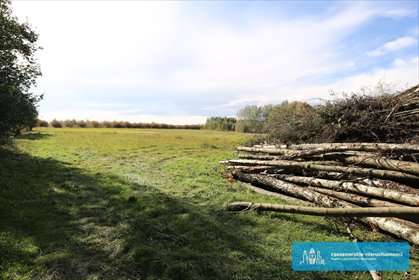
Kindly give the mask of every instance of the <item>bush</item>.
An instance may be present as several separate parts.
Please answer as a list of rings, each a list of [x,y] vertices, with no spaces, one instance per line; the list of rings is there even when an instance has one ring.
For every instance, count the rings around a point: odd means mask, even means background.
[[[38,127],[48,127],[49,125],[49,123],[47,121],[43,120],[38,120]]]
[[[70,128],[75,127],[77,126],[77,122],[74,118],[73,120],[66,120],[62,121],[63,127],[66,127]]]
[[[235,131],[236,119],[231,117],[211,117],[206,120],[206,122],[204,126],[205,129],[213,130],[228,131]]]
[[[273,108],[273,105],[258,106],[254,105],[247,105],[238,112],[237,117],[237,122],[235,128],[236,132],[253,133],[265,133],[267,126],[267,121],[270,113]]]
[[[273,107],[268,117],[267,128],[269,136],[268,138],[270,142],[287,143],[315,142],[320,141],[324,141],[325,136],[323,128],[323,124],[316,111],[316,109],[305,102],[288,102],[286,101]]]
[[[63,126],[62,122],[58,121],[55,119],[53,120],[48,124],[52,127],[57,128],[61,128]]]
[[[86,121],[77,121],[77,126],[80,128],[86,128],[87,126],[87,125]]]

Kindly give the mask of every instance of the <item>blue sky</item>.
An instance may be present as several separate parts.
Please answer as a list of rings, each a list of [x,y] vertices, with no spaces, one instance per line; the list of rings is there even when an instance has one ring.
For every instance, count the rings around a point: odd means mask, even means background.
[[[117,1],[13,1],[13,9],[19,18],[28,20],[40,34],[39,43],[44,49],[37,54],[44,75],[38,80],[37,92],[46,94],[40,106],[40,116],[46,120],[71,118],[97,120],[119,120],[176,123],[204,123],[207,116],[234,116],[239,109],[248,104],[261,105],[289,100],[307,101],[318,98],[329,98],[329,91],[359,91],[362,86],[373,86],[381,79],[399,88],[419,83],[418,48],[419,25],[417,1],[253,1],[208,2]]]

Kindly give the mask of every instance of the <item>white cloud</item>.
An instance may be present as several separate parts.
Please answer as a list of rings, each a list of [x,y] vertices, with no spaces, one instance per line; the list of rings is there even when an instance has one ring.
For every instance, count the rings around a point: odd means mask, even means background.
[[[417,41],[415,38],[408,36],[404,36],[406,37],[401,37],[395,40],[388,42],[376,49],[372,51],[367,53],[368,56],[377,57],[382,56],[389,53],[414,45]]]
[[[383,16],[388,17],[395,17],[393,18],[402,17],[407,17],[414,16],[417,14],[417,10],[411,9],[392,9],[383,12]]]
[[[198,104],[198,110],[202,108],[202,115],[212,109],[219,109],[220,115],[229,108],[238,108],[246,103],[264,104],[289,99],[306,99],[325,96],[332,85],[302,86],[300,81],[308,77],[320,77],[356,68],[357,62],[353,56],[345,57],[343,53],[342,42],[358,28],[372,19],[386,14],[387,9],[376,5],[372,7],[364,3],[342,4],[330,14],[320,14],[291,20],[278,18],[273,20],[254,14],[244,19],[245,27],[235,22],[221,21],[216,16],[208,14],[206,10],[198,9],[191,13],[184,2],[104,1],[14,1],[14,10],[21,18],[27,15],[40,34],[40,45],[45,48],[39,54],[43,75],[39,80],[39,91],[46,93],[45,99],[41,105],[41,114],[46,118],[78,118],[143,121],[153,118],[170,122],[177,118],[141,114],[125,115],[118,107],[105,104],[125,104],[128,100],[118,100],[118,96],[135,96],[138,103],[128,105],[130,111],[150,113],[150,108],[141,107],[157,103],[140,99],[173,100],[174,104],[165,104],[166,115],[176,115],[184,104],[175,104],[187,100],[201,100],[203,95],[210,95],[219,105]],[[402,37],[373,51],[380,55],[412,44],[412,37]],[[187,123],[206,119],[191,109],[193,116],[180,117]],[[403,10],[389,10],[387,16],[408,16],[407,12]],[[404,67],[413,67],[411,62],[404,63],[400,60],[393,66],[400,71]],[[96,102],[96,107],[83,104]],[[53,111],[54,105],[61,108]],[[86,101],[79,98],[84,94]],[[66,104],[58,103],[64,99]],[[113,96],[112,101],[106,98]]]
[[[363,88],[377,85],[380,81],[384,81],[389,84],[394,85],[396,90],[404,89],[414,85],[419,84],[419,57],[415,57],[407,60],[396,59],[391,67],[387,68],[379,68],[370,73],[359,74],[342,78],[339,82],[321,84],[312,86],[300,85],[292,85],[279,88],[277,92],[256,97],[251,95],[242,97],[218,107],[223,108],[233,107],[238,109],[245,104],[252,104],[263,105],[273,103],[278,103],[285,100],[293,101],[298,100],[308,101],[312,99],[331,99],[330,92],[333,91],[338,93],[343,92],[349,93],[354,92],[358,92]]]
[[[393,85],[395,90],[399,90],[419,84],[419,57],[415,57],[408,60],[396,59],[391,67],[387,68],[380,68],[370,73],[359,74],[345,78],[338,82],[315,87],[301,87],[297,92],[296,99],[322,98],[329,99],[328,91],[352,93],[353,92],[359,92],[361,88],[363,88],[377,85],[381,80],[388,84]]]

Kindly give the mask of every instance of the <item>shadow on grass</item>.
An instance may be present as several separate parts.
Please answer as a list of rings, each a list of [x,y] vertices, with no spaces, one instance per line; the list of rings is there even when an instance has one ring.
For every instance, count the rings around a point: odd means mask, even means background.
[[[32,157],[26,154],[0,150],[0,278],[13,278],[26,277],[32,279],[143,279],[148,278],[193,279],[231,279],[241,275],[241,269],[230,257],[239,255],[245,258],[262,258],[251,241],[241,236],[241,225],[253,225],[249,220],[243,220],[236,216],[226,216],[221,219],[203,213],[198,206],[172,198],[149,186],[125,181],[119,177],[101,174],[88,174],[81,170],[51,159]],[[263,265],[255,268],[263,272]],[[282,270],[280,263],[277,271]]]
[[[39,140],[43,139],[48,138],[52,135],[51,134],[45,133],[31,132],[26,133],[22,134],[15,138],[19,139],[34,140]]]
[[[208,211],[201,206],[188,201],[168,196],[152,186],[134,183],[114,175],[89,172],[52,159],[46,159],[6,150],[0,150],[0,278],[11,279],[21,278],[34,279],[311,279],[337,279],[337,274],[309,272],[303,274],[291,271],[289,252],[278,252],[278,257],[263,255],[251,229],[256,226],[249,217],[214,210]],[[339,278],[344,279],[342,272]]]

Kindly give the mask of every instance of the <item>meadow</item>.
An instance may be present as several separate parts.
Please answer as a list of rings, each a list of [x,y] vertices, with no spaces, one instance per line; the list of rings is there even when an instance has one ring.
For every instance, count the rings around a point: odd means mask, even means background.
[[[224,210],[225,203],[235,201],[247,201],[287,203],[276,198],[254,193],[242,183],[232,182],[222,177],[223,167],[217,162],[234,156],[234,148],[250,138],[247,134],[201,130],[124,129],[98,128],[37,128],[18,139],[14,148],[0,150],[0,279],[300,279],[371,279],[369,272],[294,272],[291,268],[291,244],[296,241],[352,241],[343,224],[331,218],[275,213],[232,213]],[[353,234],[363,241],[387,241],[395,239],[377,232],[356,227]],[[417,275],[419,263],[417,249],[412,249],[411,276]],[[385,279],[405,279],[404,272],[384,272]]]

